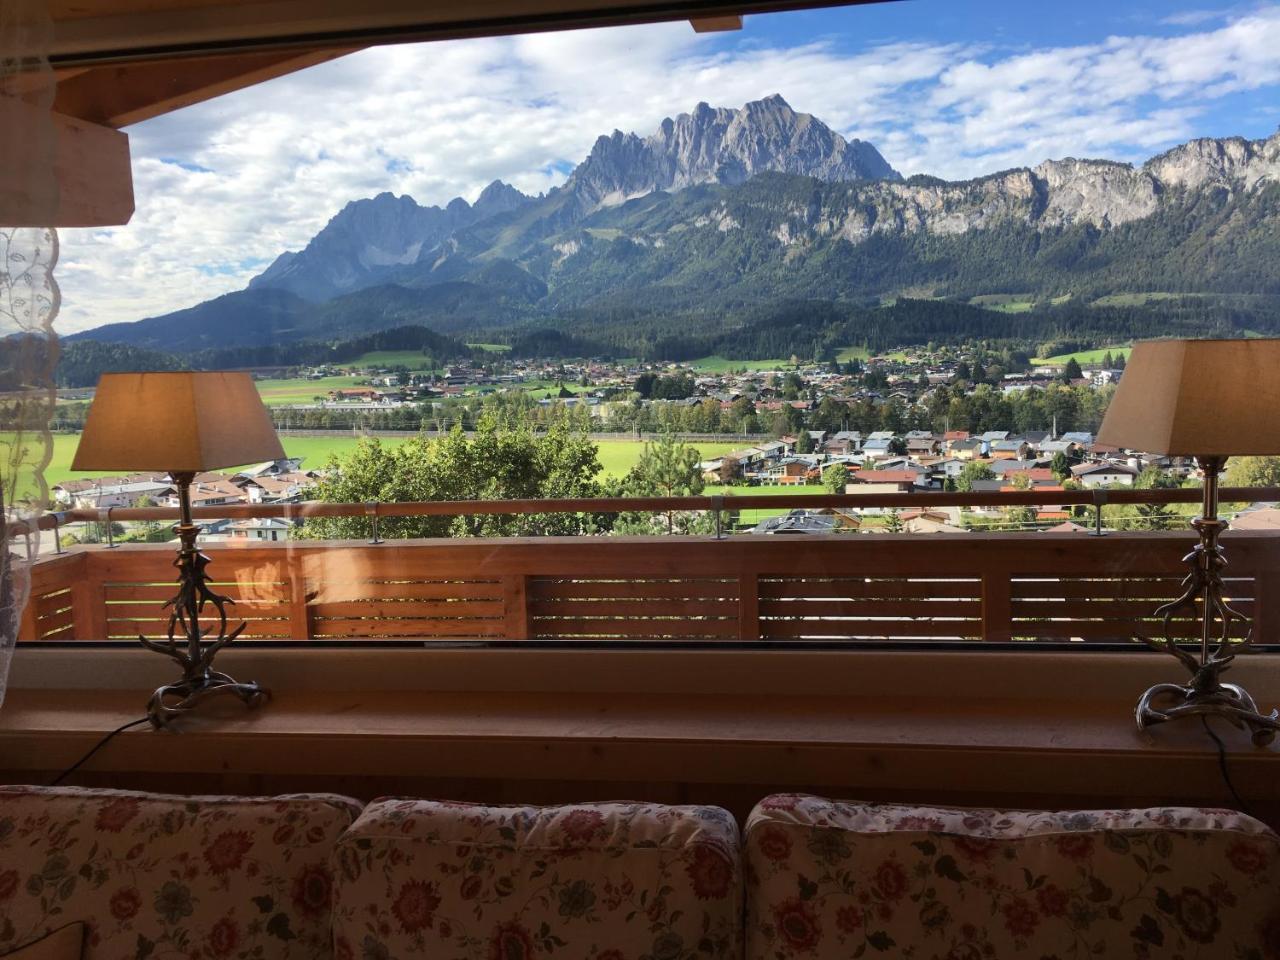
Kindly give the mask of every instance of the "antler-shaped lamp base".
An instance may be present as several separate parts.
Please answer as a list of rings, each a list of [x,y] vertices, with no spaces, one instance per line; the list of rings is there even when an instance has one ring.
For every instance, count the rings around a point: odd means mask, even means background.
[[[1155,611],[1165,622],[1165,639],[1148,641],[1152,646],[1176,657],[1193,675],[1188,686],[1167,683],[1157,684],[1146,691],[1137,702],[1136,719],[1139,728],[1187,716],[1222,716],[1239,729],[1248,729],[1255,745],[1268,745],[1280,730],[1280,712],[1274,710],[1268,715],[1262,714],[1252,697],[1239,685],[1221,682],[1220,676],[1235,658],[1228,652],[1232,622],[1246,619],[1225,602],[1222,569],[1227,565],[1218,539],[1228,524],[1218,518],[1218,482],[1226,457],[1203,457],[1197,458],[1205,477],[1202,516],[1191,523],[1200,536],[1200,543],[1184,558],[1191,568],[1183,583],[1183,595]],[[1202,627],[1199,658],[1180,648],[1170,633],[1171,618],[1182,612],[1199,613]],[[1240,645],[1246,653],[1254,650],[1247,640]]]
[[[155,729],[168,728],[174,721],[210,698],[233,694],[249,707],[259,706],[270,694],[256,683],[240,683],[211,667],[217,652],[236,638],[246,628],[243,622],[229,633],[226,605],[235,602],[210,590],[206,570],[210,558],[197,551],[196,540],[199,529],[192,521],[189,490],[195,474],[185,472],[172,474],[179,494],[181,518],[177,530],[181,545],[175,564],[179,572],[177,595],[164,605],[171,608],[167,641],[158,643],[139,635],[139,640],[145,647],[174,659],[183,669],[181,680],[158,688],[148,702],[147,715]],[[203,629],[199,623],[208,604],[216,609],[216,635],[210,639],[215,627]]]

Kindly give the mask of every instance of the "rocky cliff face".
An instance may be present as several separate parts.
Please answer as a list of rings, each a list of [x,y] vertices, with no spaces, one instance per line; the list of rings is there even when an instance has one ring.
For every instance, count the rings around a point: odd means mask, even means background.
[[[902,179],[872,145],[857,140],[847,141],[811,115],[796,113],[781,96],[775,95],[737,109],[713,108],[702,102],[691,113],[664,120],[657,131],[645,139],[618,131],[598,139],[587,159],[573,173],[562,189],[576,197],[585,211],[611,206],[660,190],[671,191],[702,183],[738,184],[763,171],[794,173],[829,181]]]
[[[1031,169],[1016,169],[969,181],[948,182],[917,176],[908,181],[852,184],[848,208],[808,217],[818,235],[837,235],[856,243],[878,233],[925,233],[952,235],[1013,223],[1048,229],[1085,223],[1104,230],[1153,215],[1162,203],[1172,203],[1196,191],[1215,186],[1232,191],[1251,191],[1270,183],[1280,183],[1280,133],[1259,141],[1198,139],[1175,148],[1138,167],[1110,161],[1068,159],[1046,161]],[[795,228],[788,228],[789,236],[796,237]]]
[[[284,289],[316,303],[375,284],[396,268],[415,263],[424,252],[435,249],[458,230],[480,220],[514,209],[531,200],[511,186],[495,180],[483,191],[474,206],[457,197],[444,208],[419,206],[410,196],[397,197],[388,192],[347,204],[300,252],[285,252],[248,285],[250,289]]]
[[[1280,182],[1280,130],[1268,138],[1251,142],[1239,137],[1220,139],[1195,139],[1148,160],[1142,169],[1168,188],[1197,189],[1212,185],[1251,190],[1264,183]]]

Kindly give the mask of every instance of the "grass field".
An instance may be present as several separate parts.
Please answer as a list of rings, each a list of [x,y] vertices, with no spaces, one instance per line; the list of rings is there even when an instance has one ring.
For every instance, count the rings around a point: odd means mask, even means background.
[[[350,452],[358,442],[358,437],[304,437],[284,436],[281,441],[288,456],[303,457],[303,467],[311,469],[323,467],[332,453],[343,455]],[[640,441],[622,439],[597,441],[604,476],[623,476],[633,467],[640,457],[643,445]],[[88,478],[99,474],[93,472],[73,473],[70,466],[78,440],[78,435],[58,434],[53,437],[53,456],[45,472],[46,483],[51,486],[67,480]],[[696,444],[702,459],[708,459],[741,448],[744,444],[711,442]],[[407,438],[389,437],[381,441],[388,446],[396,446]],[[28,485],[20,496],[30,496],[33,492]]]
[[[993,294],[976,296],[970,299],[969,304],[983,308],[1012,313],[1028,312],[1035,306],[1035,299],[1029,294]]]
[[[837,352],[836,359],[843,364],[853,359],[865,360],[869,358],[870,354],[869,350],[864,346],[851,346],[843,348]]]
[[[511,346],[507,344],[483,343],[468,343],[467,346],[473,349],[480,350],[486,352],[510,352]]]
[[[402,366],[406,368],[411,372],[431,371],[439,368],[427,366],[426,362],[429,358],[420,351],[414,350],[404,350],[400,351],[377,351],[366,353],[342,365],[345,366],[380,368]]]
[[[1142,306],[1159,301],[1187,296],[1192,296],[1196,294],[1180,294],[1164,292],[1138,292],[1136,293],[1123,293],[1113,294],[1101,297],[1091,302],[1092,306],[1100,307],[1115,306]]]
[[[1132,351],[1131,347],[1111,346],[1068,354],[1063,354],[1047,358],[1038,358],[1031,361],[1035,365],[1064,365],[1073,357],[1080,365],[1096,364],[1101,362],[1109,352],[1112,356],[1123,356],[1127,359]]]
[[[725,373],[738,370],[776,370],[791,369],[790,360],[773,359],[767,360],[741,360],[729,359],[718,356],[710,356],[688,363],[693,369],[710,373]]]
[[[360,386],[362,378],[351,376],[334,376],[315,380],[293,379],[269,379],[257,381],[257,387],[264,401],[268,406],[312,403],[316,396],[325,397],[330,390],[349,389]]]

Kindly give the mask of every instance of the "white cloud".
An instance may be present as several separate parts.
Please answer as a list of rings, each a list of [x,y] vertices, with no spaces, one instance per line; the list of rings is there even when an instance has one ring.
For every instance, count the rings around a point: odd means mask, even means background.
[[[1136,160],[1193,135],[1218,98],[1280,83],[1280,6],[1269,5],[1238,16],[1221,26],[1171,37],[1118,36],[1072,47],[1012,50],[971,44],[897,41],[850,51],[830,39],[788,47],[762,44],[747,31],[737,43],[693,34],[686,23],[372,49],[131,128],[138,213],[127,228],[64,231],[59,277],[65,297],[60,329],[68,331],[155,315],[239,288],[283,250],[301,248],[346,202],[386,190],[410,194],[421,203],[444,203],[458,194],[472,200],[495,177],[534,194],[551,188],[587,153],[596,136],[618,129],[649,133],[663,117],[691,109],[700,100],[729,107],[776,92],[845,133],[873,142],[901,172],[965,177],[1069,154]]]

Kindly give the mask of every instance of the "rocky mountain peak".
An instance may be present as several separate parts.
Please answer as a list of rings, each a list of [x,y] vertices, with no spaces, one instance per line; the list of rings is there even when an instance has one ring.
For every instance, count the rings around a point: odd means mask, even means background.
[[[811,115],[795,112],[782,96],[776,94],[736,109],[713,107],[702,101],[691,112],[663,120],[656,131],[647,138],[615,131],[611,136],[599,138],[587,159],[573,173],[563,189],[570,191],[588,211],[660,190],[679,189],[701,183],[738,184],[760,172],[775,171],[812,176],[831,181],[878,179],[901,179],[872,145],[856,140],[848,141]]]
[[[1218,139],[1199,138],[1180,145],[1147,161],[1142,168],[1166,186],[1193,190],[1209,185],[1218,185],[1230,188],[1239,186],[1249,191],[1261,182],[1280,182],[1280,130],[1268,138],[1250,141],[1240,137]]]
[[[495,180],[486,186],[473,205],[473,209],[483,217],[491,216],[518,208],[532,199],[514,187],[499,180]]]

